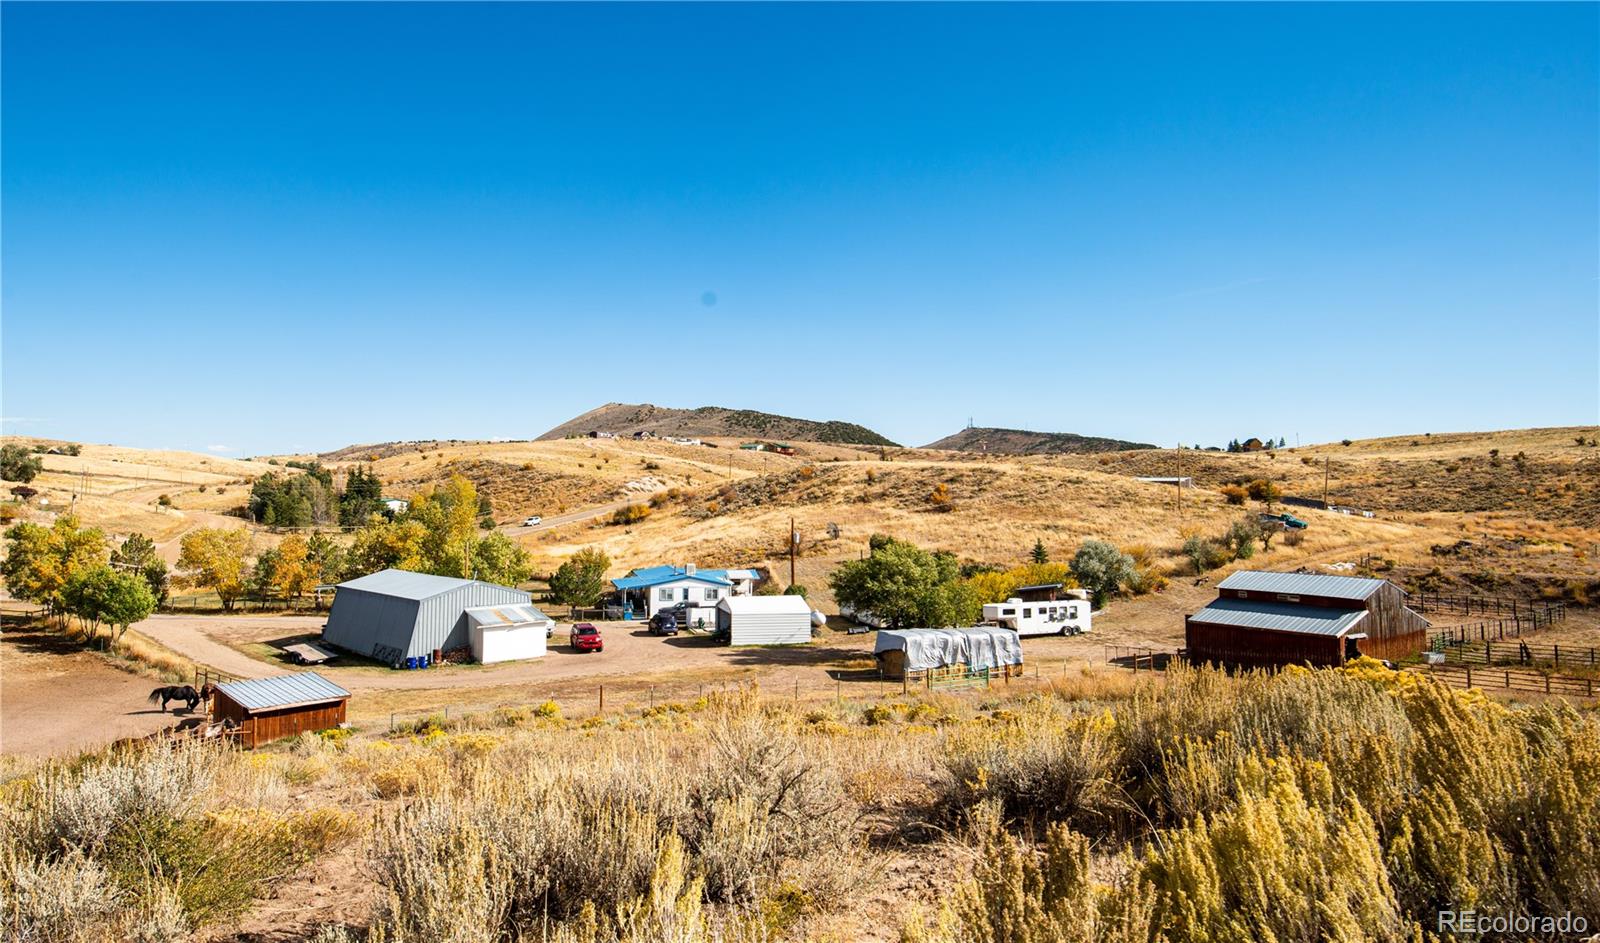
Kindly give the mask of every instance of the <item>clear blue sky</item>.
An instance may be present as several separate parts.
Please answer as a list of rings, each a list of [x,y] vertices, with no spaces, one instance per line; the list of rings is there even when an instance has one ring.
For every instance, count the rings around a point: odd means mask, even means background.
[[[528,437],[604,401],[723,405],[861,422],[912,445],[976,423],[1172,442],[1275,435],[1296,439],[1600,422],[1600,5],[685,6],[4,4],[3,13],[3,412],[6,432],[247,454],[413,437]]]

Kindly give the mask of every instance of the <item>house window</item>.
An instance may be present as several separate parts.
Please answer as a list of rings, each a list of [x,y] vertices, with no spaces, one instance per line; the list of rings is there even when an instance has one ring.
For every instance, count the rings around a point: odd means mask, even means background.
[[[674,598],[674,589],[670,588],[663,588],[658,591],[658,600],[662,602],[671,602]]]
[[[685,601],[689,601],[691,597],[691,589],[688,587],[684,587],[682,591],[681,599]]]
[[[714,601],[718,599],[719,595],[718,589],[714,588],[707,588],[704,593],[704,599],[708,601]]]

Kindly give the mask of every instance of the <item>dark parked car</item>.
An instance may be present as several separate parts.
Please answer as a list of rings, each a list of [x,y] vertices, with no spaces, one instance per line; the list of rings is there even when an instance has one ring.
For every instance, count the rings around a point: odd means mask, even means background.
[[[671,608],[661,610],[654,614],[649,621],[649,629],[652,634],[660,636],[678,635],[680,623],[678,608]]]
[[[580,652],[603,652],[603,640],[599,629],[591,623],[578,623],[573,625],[570,635],[571,644]]]

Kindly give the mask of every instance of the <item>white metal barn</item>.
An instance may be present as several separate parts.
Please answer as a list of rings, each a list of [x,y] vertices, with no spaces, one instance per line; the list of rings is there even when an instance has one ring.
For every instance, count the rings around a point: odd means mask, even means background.
[[[543,657],[547,652],[547,636],[554,626],[554,621],[532,605],[501,605],[469,608],[464,611],[469,623],[470,643],[474,659],[483,664]]]
[[[717,606],[717,626],[719,633],[726,635],[732,645],[769,645],[810,643],[811,637],[811,609],[805,598],[797,595],[772,596],[731,596],[723,598]]]

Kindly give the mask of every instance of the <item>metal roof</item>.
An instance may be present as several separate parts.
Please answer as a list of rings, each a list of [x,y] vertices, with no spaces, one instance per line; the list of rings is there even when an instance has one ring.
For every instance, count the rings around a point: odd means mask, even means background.
[[[656,566],[633,570],[628,576],[612,580],[613,586],[620,590],[644,588],[670,582],[685,580],[694,580],[714,585],[727,586],[732,585],[724,570],[697,570],[690,574],[684,566]]]
[[[1191,616],[1192,620],[1203,623],[1311,635],[1335,637],[1341,636],[1362,621],[1369,614],[1366,609],[1347,610],[1280,602],[1222,598],[1214,601]]]
[[[1258,571],[1240,571],[1229,576],[1216,586],[1221,589],[1318,596],[1363,601],[1384,586],[1387,580],[1318,574],[1286,573]]]
[[[469,586],[478,581],[460,578],[440,576],[390,568],[338,584],[339,589],[352,589],[405,599],[422,600],[464,586]]]
[[[1024,586],[1017,587],[1013,592],[1018,592],[1051,589],[1062,589],[1065,583],[1059,582],[1054,583],[1047,583]]]
[[[731,613],[771,613],[804,614],[808,616],[813,609],[804,597],[797,595],[775,595],[771,596],[725,596],[719,603],[719,607],[727,609]]]
[[[553,622],[547,615],[533,605],[494,605],[469,608],[465,610],[467,616],[476,626],[510,626],[537,623],[541,624]]]
[[[230,682],[219,685],[218,690],[247,710],[272,709],[338,700],[350,697],[349,692],[313,672]]]

